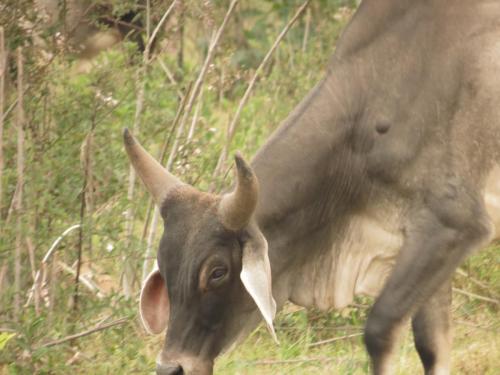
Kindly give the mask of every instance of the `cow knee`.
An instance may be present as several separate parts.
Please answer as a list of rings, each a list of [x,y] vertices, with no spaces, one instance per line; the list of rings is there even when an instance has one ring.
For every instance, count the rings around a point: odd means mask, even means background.
[[[393,337],[393,333],[398,321],[382,310],[375,305],[369,315],[366,324],[364,334],[364,340],[367,350],[371,357],[377,357],[389,352],[392,347]]]
[[[439,200],[436,199],[430,200],[431,210],[444,228],[448,228],[454,230],[463,243],[474,246],[484,245],[492,240],[494,232],[494,227],[481,199],[474,199],[470,196],[461,194],[452,198],[447,197]]]

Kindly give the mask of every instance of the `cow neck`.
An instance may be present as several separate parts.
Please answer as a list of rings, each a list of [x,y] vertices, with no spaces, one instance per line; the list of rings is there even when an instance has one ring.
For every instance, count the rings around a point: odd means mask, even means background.
[[[358,113],[353,103],[346,102],[345,98],[354,97],[348,92],[349,86],[342,84],[330,73],[325,79],[318,84],[290,115],[255,156],[252,165],[260,183],[259,201],[256,212],[256,219],[269,244],[269,253],[274,275],[287,267],[291,261],[298,260],[307,253],[331,246],[335,236],[356,202],[356,186],[361,186],[363,171],[361,162],[355,157],[346,140],[350,133],[351,113]]]

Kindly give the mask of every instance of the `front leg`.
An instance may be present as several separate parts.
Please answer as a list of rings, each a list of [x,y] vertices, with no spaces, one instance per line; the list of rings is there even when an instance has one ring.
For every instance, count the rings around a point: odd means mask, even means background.
[[[451,280],[443,285],[430,299],[424,302],[420,308],[412,318],[412,326],[416,348],[425,370],[425,375],[450,375],[450,354],[452,337],[451,328]]]
[[[389,358],[394,346],[398,329],[413,314],[450,279],[455,269],[469,253],[489,240],[492,232],[491,223],[485,212],[481,199],[471,199],[471,193],[463,196],[442,197],[438,199],[427,199],[426,206],[413,216],[412,225],[408,230],[406,238],[393,271],[369,314],[365,329],[365,343],[372,362],[372,367],[374,375],[386,375],[391,373]]]

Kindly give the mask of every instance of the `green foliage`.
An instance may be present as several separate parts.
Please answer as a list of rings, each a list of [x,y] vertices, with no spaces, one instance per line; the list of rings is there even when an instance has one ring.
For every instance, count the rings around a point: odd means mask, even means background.
[[[185,2],[183,65],[178,64],[180,18],[178,13],[167,22],[167,31],[160,35],[154,58],[144,71],[141,55],[134,42],[124,42],[102,53],[92,61],[92,68],[80,73],[82,62],[77,56],[46,47],[55,55],[47,61],[42,58],[22,20],[38,21],[32,1],[8,2],[0,5],[0,24],[5,25],[8,50],[24,45],[25,69],[26,156],[24,196],[21,217],[24,239],[33,243],[35,271],[40,269],[41,260],[58,236],[71,225],[82,222],[83,273],[101,287],[104,296],[100,297],[80,285],[79,306],[73,306],[74,276],[58,267],[58,261],[73,267],[79,246],[78,230],[71,232],[61,242],[47,267],[48,281],[44,286],[38,312],[32,303],[13,314],[13,275],[17,212],[8,221],[9,205],[16,188],[16,138],[15,115],[8,116],[4,133],[5,170],[3,176],[3,205],[0,209],[0,266],[7,264],[7,287],[0,291],[0,326],[14,330],[15,334],[0,332],[0,374],[69,374],[150,373],[163,338],[146,336],[137,320],[137,287],[131,300],[122,296],[121,283],[124,258],[128,259],[136,276],[140,277],[145,245],[143,234],[149,198],[138,184],[132,204],[127,199],[128,163],[122,147],[122,128],[134,126],[138,92],[144,82],[144,101],[136,135],[153,155],[158,155],[165,140],[171,138],[172,126],[179,104],[178,92],[184,95],[200,70],[208,44],[209,24],[220,25],[229,1],[199,2]],[[252,75],[274,40],[302,1],[242,1],[228,26],[215,59],[206,78],[193,137],[188,143],[186,131],[179,140],[180,147],[172,168],[175,174],[202,189],[208,189],[213,183],[213,171],[225,140],[227,126]],[[279,124],[322,76],[335,43],[354,8],[353,1],[323,0],[310,3],[311,20],[309,38],[304,42],[306,23],[304,17],[292,28],[275,53],[243,111],[231,149],[231,154],[239,148],[249,159]],[[225,355],[217,364],[218,373],[338,373],[355,374],[367,372],[367,362],[359,336],[322,346],[310,347],[311,343],[360,331],[366,316],[368,300],[359,299],[356,306],[338,312],[298,311],[288,306],[275,322],[282,346],[276,347],[263,327],[255,331],[238,351]],[[468,272],[486,284],[498,286],[491,295],[499,295],[500,274],[491,261],[499,253],[492,248],[478,255],[466,264]],[[497,307],[462,298],[456,308],[461,319],[474,319],[479,314],[486,321],[498,325]],[[121,317],[129,317],[126,324],[47,348],[46,343]],[[33,282],[30,260],[23,241],[21,301],[24,305]],[[99,7],[112,3],[112,16],[120,16],[134,8],[135,1],[92,1]],[[10,59],[6,103],[15,101],[15,62]],[[151,24],[156,24],[169,4],[153,1]],[[85,164],[82,160],[92,132],[90,179],[85,180]],[[127,236],[125,213],[129,207],[134,213],[132,237]],[[490,292],[459,279],[458,284],[479,294]],[[42,37],[51,42],[58,25],[42,30]],[[410,374],[417,364],[413,356],[400,372]],[[483,355],[485,374],[497,352]],[[261,359],[284,360],[276,364],[258,364]],[[85,195],[84,218],[79,217],[83,191]],[[458,345],[465,350],[469,342],[463,334]],[[169,68],[176,82],[168,78],[162,64]],[[232,182],[221,177],[221,189]],[[491,339],[498,344],[498,336],[490,334]],[[188,129],[192,122],[194,110],[188,120]],[[302,362],[294,359],[320,359]]]

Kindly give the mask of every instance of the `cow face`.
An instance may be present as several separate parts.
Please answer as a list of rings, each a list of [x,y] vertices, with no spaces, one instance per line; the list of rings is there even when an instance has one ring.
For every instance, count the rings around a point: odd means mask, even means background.
[[[157,360],[157,374],[211,374],[214,360],[221,350],[235,340],[243,325],[241,321],[248,315],[259,309],[273,335],[272,322],[277,308],[271,293],[271,276],[266,240],[252,219],[258,196],[258,183],[253,171],[240,155],[236,156],[237,183],[234,192],[220,196],[200,192],[172,176],[143,149],[129,133],[125,130],[125,145],[133,166],[161,208],[164,225],[164,231],[157,258],[157,267],[145,280],[140,299],[141,318],[147,330],[152,333],[160,333],[167,328],[164,347]]]

